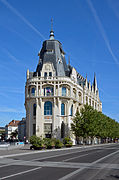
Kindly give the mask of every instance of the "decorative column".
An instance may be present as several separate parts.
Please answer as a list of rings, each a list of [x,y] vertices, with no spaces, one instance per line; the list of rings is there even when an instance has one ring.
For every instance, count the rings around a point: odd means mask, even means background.
[[[60,92],[59,85],[59,81],[58,83],[58,96],[60,96]]]
[[[79,100],[78,94],[78,90],[76,88],[76,99]]]
[[[56,101],[54,97],[53,102],[53,108],[52,121],[52,133],[54,131],[55,127],[55,109]]]
[[[73,95],[73,89],[71,85],[70,87],[70,97],[74,96]]]
[[[26,112],[26,139],[29,139],[30,135],[30,124],[29,117],[30,119],[29,114],[29,103],[26,102],[25,104]]]
[[[42,96],[42,82],[40,82],[40,96]]]
[[[38,97],[39,94],[38,89],[38,83],[37,81],[36,88],[36,96]]]
[[[42,103],[43,105],[41,97],[40,100],[37,98],[36,99],[36,135],[38,136],[42,136],[44,133],[44,121],[43,117],[44,117],[42,113],[42,110],[40,109],[44,109],[41,107],[43,106]]]
[[[54,89],[53,93],[54,91],[54,97],[56,94],[56,85],[54,81]]]

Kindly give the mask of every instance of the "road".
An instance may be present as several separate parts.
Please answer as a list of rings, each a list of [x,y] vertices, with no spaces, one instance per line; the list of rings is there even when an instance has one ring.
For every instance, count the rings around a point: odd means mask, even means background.
[[[110,144],[106,145],[95,146],[83,147],[78,147],[58,150],[38,151],[27,151],[23,153],[19,154],[4,155],[0,156],[0,180],[6,179],[11,180],[27,180],[25,179],[32,180],[115,180],[119,179],[119,144]]]

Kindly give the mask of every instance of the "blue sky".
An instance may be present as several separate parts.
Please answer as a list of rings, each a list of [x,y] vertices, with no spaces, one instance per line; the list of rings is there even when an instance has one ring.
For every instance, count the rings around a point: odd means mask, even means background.
[[[25,98],[24,91],[25,93],[26,70],[34,71],[38,62],[38,53],[41,48],[42,44],[45,39],[49,39],[49,33],[51,25],[51,18],[54,19],[53,23],[55,35],[55,39],[59,40],[62,44],[63,48],[66,53],[66,59],[68,62],[68,56],[70,56],[71,65],[75,67],[79,73],[85,77],[87,73],[88,80],[93,81],[95,71],[103,109],[103,113],[118,121],[119,121],[119,34],[119,0],[62,0],[58,1],[54,0],[24,0],[17,1],[15,0],[0,0],[0,75],[0,126],[4,126],[13,119],[19,120],[23,117],[25,117],[25,109],[24,104]]]

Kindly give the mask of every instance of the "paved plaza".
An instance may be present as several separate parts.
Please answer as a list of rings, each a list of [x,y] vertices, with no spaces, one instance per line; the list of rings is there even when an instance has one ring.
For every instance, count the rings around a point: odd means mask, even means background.
[[[103,145],[83,147],[79,147],[56,150],[34,151],[30,151],[28,145],[19,149],[11,151],[13,152],[8,151],[8,155],[4,152],[0,151],[0,180],[4,179],[17,180],[25,179],[46,180],[46,179],[51,180],[70,180],[68,179],[75,180],[108,180],[119,179],[119,144],[110,144],[106,145]]]

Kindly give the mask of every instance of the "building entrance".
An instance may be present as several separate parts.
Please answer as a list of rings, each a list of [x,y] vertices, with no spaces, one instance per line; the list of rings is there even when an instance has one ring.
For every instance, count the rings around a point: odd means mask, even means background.
[[[51,138],[52,130],[52,124],[50,123],[48,123],[44,125],[44,129],[45,137],[47,138]]]

